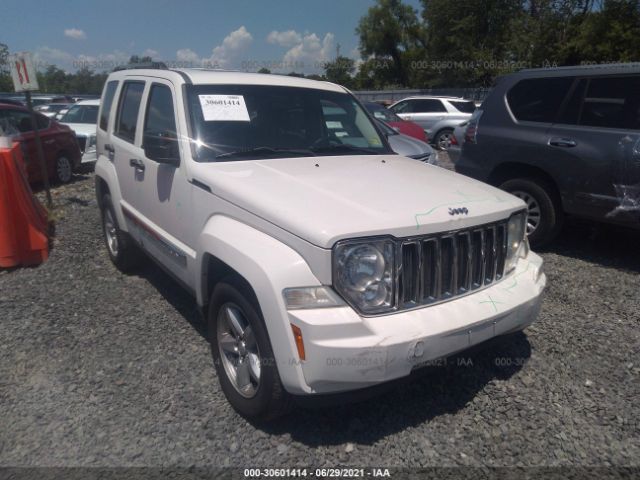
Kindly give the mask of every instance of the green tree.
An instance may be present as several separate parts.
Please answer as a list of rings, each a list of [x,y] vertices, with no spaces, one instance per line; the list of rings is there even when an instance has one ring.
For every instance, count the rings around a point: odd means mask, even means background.
[[[334,60],[324,64],[325,76],[328,81],[342,85],[348,88],[352,88],[354,84],[354,80],[353,75],[355,71],[355,62],[353,59],[343,56],[337,56]]]
[[[422,0],[423,8],[422,16],[426,27],[428,62],[424,62],[422,68],[430,71],[424,73],[433,86],[449,86],[456,87],[474,85],[489,86],[496,75],[508,69],[513,58],[508,49],[507,44],[512,35],[511,20],[521,12],[523,0],[461,0],[454,2],[447,0]]]
[[[565,49],[567,63],[575,64],[586,63],[602,63],[616,61],[628,62],[640,60],[640,0],[605,0],[601,9],[582,16],[579,23],[573,27],[574,31]]]
[[[143,56],[141,57],[137,55],[132,55],[129,60],[129,64],[149,63],[153,62],[153,60],[151,56]]]
[[[13,83],[10,74],[8,63],[9,50],[7,44],[0,43],[0,92],[9,92],[13,91]]]
[[[263,67],[259,69],[257,73],[265,74],[269,74],[272,72],[267,68]]]
[[[380,60],[390,59],[392,61],[394,81],[402,85],[408,85],[410,65],[407,65],[405,55],[407,51],[425,46],[423,27],[420,22],[416,10],[412,7],[404,4],[399,0],[377,0],[375,5],[369,8],[368,13],[361,18],[356,31],[360,39],[360,52],[364,58],[373,57]]]

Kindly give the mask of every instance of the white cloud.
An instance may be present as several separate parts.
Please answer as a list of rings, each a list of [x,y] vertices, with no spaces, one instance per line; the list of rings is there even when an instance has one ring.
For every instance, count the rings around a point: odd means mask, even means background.
[[[237,30],[233,31],[226,36],[221,44],[214,47],[209,57],[202,57],[196,52],[189,48],[183,48],[176,51],[176,60],[179,67],[185,68],[194,67],[217,68],[223,68],[234,67],[239,59],[239,55],[251,45],[253,38],[250,32],[244,26],[240,26]]]
[[[281,32],[275,30],[270,32],[266,39],[268,43],[275,44],[284,47],[291,47],[302,42],[302,35],[294,30],[283,31]]]
[[[142,56],[147,56],[153,58],[154,60],[158,58],[160,54],[159,53],[157,50],[152,49],[148,48],[142,52]]]
[[[247,49],[254,39],[244,26],[241,27],[226,36],[221,45],[216,46],[212,51],[212,53],[208,61],[214,66],[226,67],[233,63],[237,58],[238,54]]]
[[[177,61],[185,65],[183,66],[194,66],[202,64],[202,60],[196,52],[188,48],[184,48],[177,51],[176,56]]]
[[[64,34],[65,36],[73,39],[78,40],[86,39],[86,34],[83,30],[74,28],[64,29]]]
[[[283,58],[284,67],[291,65],[295,66],[299,64],[301,69],[307,72],[312,71],[319,71],[323,69],[323,64],[331,59],[335,55],[334,40],[334,34],[329,32],[325,34],[322,40],[314,33],[304,35],[301,41],[286,52]]]
[[[34,52],[34,60],[37,68],[44,69],[50,65],[54,65],[68,72],[76,70],[83,67],[87,67],[92,70],[97,71],[110,71],[115,67],[121,65],[126,64],[130,57],[129,53],[116,50],[109,52],[94,55],[88,54],[84,54],[74,55],[65,51],[47,46],[43,46],[37,48]]]

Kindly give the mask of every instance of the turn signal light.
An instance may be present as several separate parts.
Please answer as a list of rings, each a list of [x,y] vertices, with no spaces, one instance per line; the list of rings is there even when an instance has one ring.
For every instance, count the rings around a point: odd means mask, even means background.
[[[299,359],[304,361],[306,358],[305,354],[305,350],[302,333],[301,329],[295,325],[291,324],[291,326],[295,341],[299,357]]]

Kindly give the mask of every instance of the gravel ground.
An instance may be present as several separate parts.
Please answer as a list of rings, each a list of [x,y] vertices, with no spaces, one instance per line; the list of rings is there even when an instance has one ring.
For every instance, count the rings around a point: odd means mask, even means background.
[[[0,466],[337,466],[639,466],[640,451],[640,399],[639,320],[640,262],[637,233],[571,222],[555,246],[543,254],[550,283],[539,319],[525,334],[506,337],[397,384],[388,392],[361,403],[311,409],[298,408],[289,416],[267,426],[252,425],[231,410],[219,388],[195,302],[152,263],[132,275],[122,275],[111,265],[102,242],[91,173],[54,190],[54,201],[62,210],[49,262],[39,267],[0,272]]]

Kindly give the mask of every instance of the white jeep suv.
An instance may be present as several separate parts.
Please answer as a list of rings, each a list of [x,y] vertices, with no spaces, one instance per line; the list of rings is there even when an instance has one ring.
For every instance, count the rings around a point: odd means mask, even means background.
[[[286,76],[199,70],[136,70],[113,72],[106,82],[98,115],[96,189],[108,254],[119,269],[133,269],[143,250],[193,294],[205,313],[214,362],[222,389],[233,407],[245,416],[264,418],[283,412],[292,396],[349,391],[405,376],[431,360],[446,356],[496,336],[524,329],[536,319],[546,281],[540,257],[529,251],[525,237],[526,207],[520,199],[495,188],[449,171],[394,154],[370,115],[346,89],[334,84]]]

